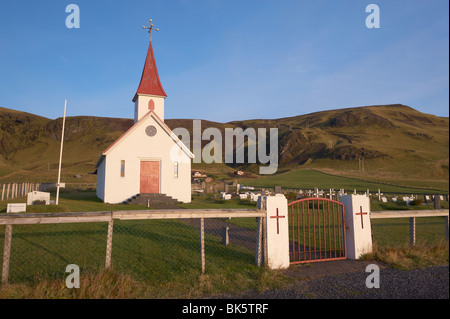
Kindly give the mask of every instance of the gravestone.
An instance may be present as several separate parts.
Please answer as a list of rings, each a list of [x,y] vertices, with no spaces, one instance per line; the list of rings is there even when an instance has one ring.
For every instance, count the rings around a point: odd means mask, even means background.
[[[230,200],[232,196],[233,195],[225,193],[222,195],[222,199],[225,200]]]
[[[15,213],[26,212],[26,208],[27,204],[25,203],[8,203],[7,206],[7,213]]]
[[[274,188],[275,194],[279,194],[283,192],[282,191],[281,186],[275,186],[275,190]]]
[[[411,202],[411,199],[408,197],[403,197],[403,201],[405,202],[407,206],[409,206]]]
[[[257,194],[251,193],[251,201],[256,202],[258,201],[258,199],[261,195],[262,194]]]
[[[383,194],[383,192],[382,194],[380,189],[379,188],[377,193],[378,197],[378,200],[381,201],[381,197]]]
[[[27,205],[34,205],[32,204],[38,201],[41,202],[44,202],[45,205],[49,205],[50,203],[50,193],[46,192],[34,191],[27,194]]]

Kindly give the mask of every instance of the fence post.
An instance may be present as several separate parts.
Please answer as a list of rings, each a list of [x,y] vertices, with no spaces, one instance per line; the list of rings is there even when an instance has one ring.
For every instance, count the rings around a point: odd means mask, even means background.
[[[346,219],[346,234],[345,238],[346,242],[347,254],[347,259],[360,259],[363,254],[370,253],[372,250],[372,236],[370,214],[371,216],[370,205],[370,198],[365,195],[346,195],[341,198],[341,203],[345,205]]]
[[[111,218],[109,222],[108,223],[107,242],[106,248],[106,252],[105,269],[109,269],[111,265],[112,246],[113,230],[113,219],[111,215]]]
[[[411,217],[409,218],[410,230],[410,245],[413,246],[415,245],[416,234],[415,233],[415,226],[416,222],[415,217]]]
[[[4,284],[8,283],[10,255],[12,236],[12,225],[10,224],[5,226],[5,237],[4,246],[3,257],[2,278],[2,283]]]
[[[205,252],[204,233],[204,218],[201,218],[200,220],[201,224],[200,231],[201,251],[201,262],[202,274],[206,273],[205,272]]]
[[[288,268],[290,263],[289,256],[289,238],[288,221],[287,198],[282,194],[277,194],[274,196],[261,196],[258,200],[258,209],[265,209],[266,217],[261,220],[264,228],[263,232],[264,254],[264,262],[270,269],[281,269]]]
[[[448,214],[445,218],[446,222],[446,240],[448,243],[449,239],[449,217]]]
[[[262,232],[263,228],[262,221],[262,217],[258,217],[260,218],[257,218],[257,240],[256,245],[255,262],[258,267],[260,267],[262,263],[262,242],[263,236]]]
[[[2,187],[2,202],[4,200],[5,186],[7,185],[3,184]]]
[[[229,242],[229,227],[227,226],[223,226],[222,229],[222,244],[226,246],[228,246]]]
[[[440,195],[435,195],[434,198],[434,209],[439,210],[437,209],[441,209],[441,206]]]
[[[266,238],[267,228],[266,217],[257,217],[257,235],[256,252],[255,256],[256,260],[256,264],[259,268],[263,263],[267,266],[267,258],[266,254],[267,250],[267,243]],[[266,197],[260,196],[257,201],[258,209],[265,212],[267,210]]]

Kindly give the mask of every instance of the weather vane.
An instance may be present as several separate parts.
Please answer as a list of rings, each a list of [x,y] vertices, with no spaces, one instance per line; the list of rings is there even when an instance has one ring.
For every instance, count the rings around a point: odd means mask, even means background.
[[[150,24],[150,27],[143,26],[143,29],[147,29],[149,30],[148,32],[150,35],[150,42],[151,40],[151,34],[152,30],[159,31],[159,29],[157,28],[154,29],[153,27],[154,25],[152,23],[152,19],[149,20]]]

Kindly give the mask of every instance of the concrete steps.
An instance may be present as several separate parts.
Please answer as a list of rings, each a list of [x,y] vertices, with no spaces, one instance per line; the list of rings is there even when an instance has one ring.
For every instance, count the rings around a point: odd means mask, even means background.
[[[168,195],[162,194],[136,194],[123,203],[130,204],[145,205],[151,208],[163,209],[165,208],[169,209],[174,208],[178,208],[177,204],[182,203]]]

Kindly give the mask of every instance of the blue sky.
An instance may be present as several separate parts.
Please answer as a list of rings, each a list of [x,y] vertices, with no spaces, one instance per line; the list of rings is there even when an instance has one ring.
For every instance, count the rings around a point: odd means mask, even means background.
[[[165,103],[165,117],[203,119],[222,122],[260,118],[280,118],[339,108],[384,104],[406,104],[422,112],[449,117],[449,0],[443,0],[234,0],[141,0],[126,1],[76,0],[14,1],[0,0],[0,106],[53,118],[62,117],[64,98],[68,99],[67,116],[87,115],[132,118],[134,113],[132,99],[138,86],[148,46],[148,34],[142,28],[151,17],[160,31],[153,33],[152,41],[161,82],[168,96]],[[67,29],[65,8],[72,3],[80,7],[80,29]],[[366,6],[373,3],[380,7],[380,29],[366,28]]]

